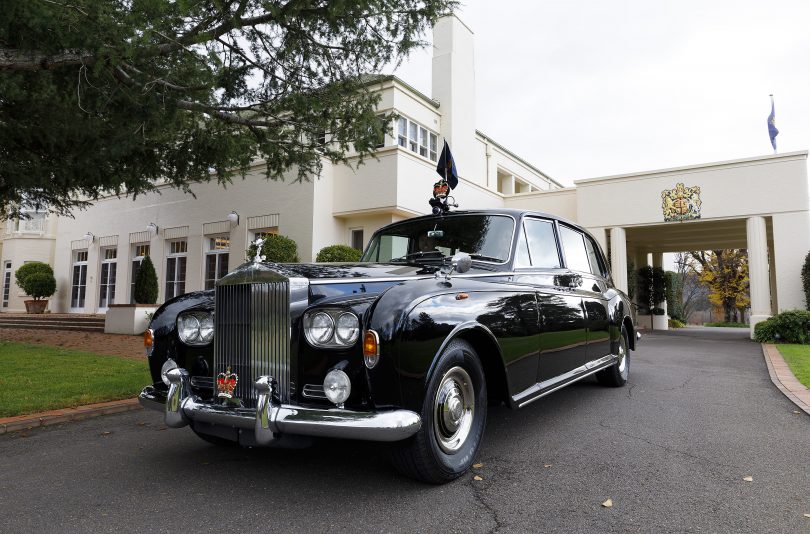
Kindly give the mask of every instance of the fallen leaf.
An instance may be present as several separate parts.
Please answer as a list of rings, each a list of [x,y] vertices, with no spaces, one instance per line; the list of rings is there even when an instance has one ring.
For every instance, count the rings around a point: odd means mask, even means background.
[[[607,500],[601,503],[601,506],[604,507],[609,508],[613,506],[613,502],[611,498],[608,498]]]
[[[146,422],[138,422],[137,425],[140,426],[145,426],[146,424]]]
[[[802,515],[806,518],[810,518],[810,514],[806,514],[808,513]]]
[[[795,410],[794,409],[793,414],[799,414],[802,413],[798,410]]]
[[[743,480],[747,482],[753,482],[753,477],[751,476],[745,476],[747,477],[743,477]]]
[[[482,481],[483,479],[483,478],[477,475],[476,475],[472,478],[477,481]]]
[[[105,432],[101,432],[100,435],[104,436],[112,434],[112,432],[110,431],[103,431]]]
[[[484,463],[475,463],[477,464],[473,464],[473,468],[478,469],[484,466]]]
[[[552,467],[552,464],[544,464],[544,468],[548,468]]]

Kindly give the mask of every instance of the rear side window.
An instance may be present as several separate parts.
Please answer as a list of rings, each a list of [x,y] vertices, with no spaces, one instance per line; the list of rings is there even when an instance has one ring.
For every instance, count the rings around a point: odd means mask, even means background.
[[[585,236],[585,243],[592,274],[607,277],[607,269],[603,259],[598,250],[598,248],[590,237]]]
[[[552,222],[538,219],[525,219],[525,228],[528,241],[529,252],[532,266],[540,268],[559,268],[561,264]]]
[[[560,226],[561,241],[562,243],[568,269],[576,271],[589,273],[591,270],[587,252],[585,246],[584,236],[580,232],[564,226]]]

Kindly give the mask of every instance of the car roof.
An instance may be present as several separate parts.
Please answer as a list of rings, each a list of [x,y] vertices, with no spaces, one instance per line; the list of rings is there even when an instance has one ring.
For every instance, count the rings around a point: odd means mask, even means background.
[[[531,210],[509,208],[491,209],[469,210],[457,210],[448,212],[442,215],[436,215],[430,214],[411,218],[396,222],[386,226],[394,226],[420,220],[429,220],[438,217],[445,217],[467,215],[503,215],[510,216],[516,219],[527,216],[532,216],[553,219],[571,226],[591,235],[589,231],[577,223],[562,217],[549,213]]]

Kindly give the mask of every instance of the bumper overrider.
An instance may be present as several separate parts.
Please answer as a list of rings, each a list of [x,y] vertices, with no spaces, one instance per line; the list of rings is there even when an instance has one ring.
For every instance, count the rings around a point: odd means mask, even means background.
[[[203,401],[191,391],[189,374],[185,369],[176,368],[165,373],[170,383],[168,394],[164,401],[152,385],[145,387],[139,395],[139,401],[144,407],[165,412],[165,425],[174,428],[181,428],[193,422],[209,423],[220,427],[254,431],[257,445],[270,445],[283,434],[390,442],[403,440],[415,434],[421,427],[420,415],[408,410],[396,410],[373,412],[363,412],[341,409],[316,409],[278,403],[274,394],[272,377],[262,375],[254,384],[259,395],[256,409],[222,405]]]

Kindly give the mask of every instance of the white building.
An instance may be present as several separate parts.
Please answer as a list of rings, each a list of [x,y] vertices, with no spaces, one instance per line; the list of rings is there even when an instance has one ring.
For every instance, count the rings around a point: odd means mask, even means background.
[[[213,286],[215,280],[244,261],[249,242],[265,232],[285,234],[297,242],[300,261],[311,261],[322,247],[344,243],[361,249],[375,230],[388,223],[428,212],[431,186],[437,179],[435,168],[443,138],[451,145],[461,180],[454,193],[463,209],[508,207],[546,211],[574,220],[591,230],[610,255],[616,284],[625,289],[627,258],[637,266],[652,262],[659,265],[664,252],[716,248],[748,248],[750,257],[752,323],[779,310],[805,307],[798,271],[810,247],[810,193],[807,180],[807,151],[580,181],[567,189],[475,128],[473,33],[456,17],[441,18],[434,29],[432,96],[426,96],[394,76],[381,76],[374,87],[381,95],[379,112],[397,112],[401,117],[373,159],[356,169],[325,163],[322,176],[307,183],[266,181],[259,160],[245,179],[223,189],[214,183],[193,186],[196,198],[169,187],[137,199],[104,198],[72,219],[47,217],[22,222],[10,221],[0,243],[0,265],[4,267],[2,311],[24,311],[23,297],[10,274],[25,261],[46,261],[54,265],[58,291],[49,304],[52,312],[103,313],[109,304],[130,303],[134,275],[143,256],[149,254],[159,274],[161,302],[176,295]],[[668,221],[662,210],[662,192],[674,190],[678,183],[699,187],[699,219]],[[680,199],[685,210],[694,199]]]

